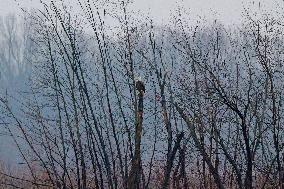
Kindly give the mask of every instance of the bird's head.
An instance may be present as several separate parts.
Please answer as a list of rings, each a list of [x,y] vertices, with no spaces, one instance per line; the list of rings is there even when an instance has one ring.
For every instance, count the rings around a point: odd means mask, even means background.
[[[143,81],[142,80],[141,76],[136,76],[134,80],[135,80],[135,82],[139,81]]]

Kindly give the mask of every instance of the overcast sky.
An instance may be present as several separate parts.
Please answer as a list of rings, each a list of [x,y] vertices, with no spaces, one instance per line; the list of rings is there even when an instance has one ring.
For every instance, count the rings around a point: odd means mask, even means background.
[[[178,6],[176,5],[181,5],[187,9],[190,9],[191,15],[194,16],[198,15],[205,16],[209,19],[217,19],[221,21],[226,24],[231,23],[239,23],[242,15],[243,7],[249,7],[254,8],[258,7],[260,2],[261,7],[266,10],[276,10],[279,5],[283,7],[284,3],[283,0],[242,0],[244,1],[238,0],[134,0],[132,7],[135,10],[140,10],[141,12],[149,14],[157,22],[163,23],[169,21],[170,13]],[[19,11],[19,6],[28,8],[39,7],[39,0],[0,0],[0,15],[4,15],[11,12],[18,13]],[[69,0],[71,2],[75,0]]]

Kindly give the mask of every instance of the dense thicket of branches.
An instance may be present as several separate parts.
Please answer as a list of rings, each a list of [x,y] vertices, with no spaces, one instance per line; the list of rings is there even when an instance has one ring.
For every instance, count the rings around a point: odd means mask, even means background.
[[[252,17],[251,14],[244,15],[244,22],[241,27],[228,29],[218,22],[193,24],[181,10],[177,11],[169,26],[157,27],[148,19],[136,19],[128,9],[128,3],[122,1],[116,4],[100,4],[89,1],[78,0],[81,12],[77,15],[64,4],[54,3],[44,4],[44,10],[33,12],[27,19],[30,28],[29,37],[32,65],[28,88],[19,101],[10,94],[3,94],[0,99],[1,123],[15,143],[26,166],[25,176],[7,173],[4,166],[0,173],[0,184],[6,187],[32,188],[127,188],[131,189],[142,188],[284,188],[283,119],[282,95],[283,87],[283,29],[281,19],[264,13],[261,17]],[[135,81],[140,76],[146,87],[146,93],[136,90]],[[108,23],[111,17],[115,27],[111,27]]]

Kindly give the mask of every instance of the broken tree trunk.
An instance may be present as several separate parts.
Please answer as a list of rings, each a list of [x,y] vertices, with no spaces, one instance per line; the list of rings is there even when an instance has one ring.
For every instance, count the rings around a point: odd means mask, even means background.
[[[128,189],[138,189],[140,184],[141,170],[142,172],[141,165],[141,148],[140,150],[142,133],[143,111],[143,103],[144,91],[140,90],[138,94],[138,106],[136,123],[135,128],[135,147],[134,156],[132,160],[132,165],[129,176],[128,181]]]

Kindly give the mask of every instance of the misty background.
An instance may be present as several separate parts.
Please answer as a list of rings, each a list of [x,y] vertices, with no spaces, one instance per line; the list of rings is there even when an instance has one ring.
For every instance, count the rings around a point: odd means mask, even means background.
[[[44,144],[52,141],[56,146],[60,127],[54,102],[58,91],[53,88],[62,87],[63,102],[58,101],[58,107],[65,107],[66,121],[63,144],[71,144],[68,131],[70,125],[68,114],[74,114],[82,133],[78,135],[78,141],[82,139],[85,146],[79,147],[87,151],[89,132],[84,130],[90,123],[84,119],[91,119],[87,108],[78,121],[77,114],[71,105],[73,101],[84,107],[81,83],[70,80],[69,70],[72,74],[78,72],[66,60],[69,52],[73,52],[73,45],[68,46],[73,29],[76,47],[79,55],[73,55],[83,71],[89,90],[91,102],[90,107],[95,106],[95,115],[99,117],[103,137],[110,137],[107,151],[111,154],[114,141],[119,140],[108,133],[119,135],[122,145],[121,150],[128,151],[126,132],[123,124],[135,125],[133,117],[134,112],[131,102],[135,98],[130,84],[127,64],[129,56],[135,64],[132,71],[146,83],[146,90],[144,108],[145,117],[143,121],[142,157],[145,162],[149,161],[153,150],[156,160],[165,160],[167,133],[163,126],[163,115],[160,114],[164,107],[156,105],[167,101],[169,110],[169,119],[174,125],[173,136],[178,138],[180,131],[187,134],[183,142],[193,153],[186,154],[192,166],[200,155],[190,132],[178,116],[171,114],[176,112],[172,104],[173,98],[189,112],[200,111],[202,120],[195,119],[197,127],[202,121],[210,123],[210,110],[216,106],[217,128],[220,140],[227,141],[227,147],[212,147],[213,130],[196,128],[207,147],[211,145],[212,152],[220,162],[225,162],[227,153],[219,155],[218,149],[228,150],[231,154],[241,152],[237,162],[241,171],[245,172],[246,153],[243,147],[245,142],[238,139],[241,126],[234,114],[235,107],[221,100],[226,97],[238,105],[235,106],[249,113],[248,123],[252,128],[247,135],[251,136],[252,148],[255,143],[266,143],[262,149],[255,147],[255,169],[265,170],[272,160],[272,154],[282,151],[281,137],[283,133],[280,123],[282,112],[281,106],[282,100],[281,96],[284,82],[282,61],[284,57],[281,23],[284,5],[283,1],[249,1],[205,0],[195,1],[147,0],[141,1],[135,0],[130,2],[127,10],[130,16],[126,22],[121,21],[124,5],[119,10],[117,1],[98,1],[98,24],[102,15],[104,23],[99,27],[99,37],[95,35],[91,24],[86,21],[87,15],[76,0],[69,1],[66,5],[57,0],[52,8],[50,1],[25,0],[0,0],[0,95],[3,101],[3,108],[7,104],[8,112],[14,112],[13,116],[3,110],[0,115],[0,160],[9,166],[23,166],[24,162],[19,153],[17,145],[28,154],[31,161],[39,162],[31,149],[26,146],[26,141],[18,125],[23,124],[35,145],[45,158],[49,157]],[[269,64],[267,70],[272,71],[279,108],[279,125],[274,124],[275,129],[269,126],[275,112],[271,111],[274,98],[270,96],[265,63]],[[61,13],[67,26],[71,26],[68,31],[54,25],[59,20],[47,21],[41,12],[52,12],[50,18],[57,18]],[[280,151],[275,149],[271,140],[276,132],[279,140],[276,146],[280,146]],[[74,166],[73,152],[66,150],[70,167]],[[269,57],[266,63],[261,58],[261,52],[268,50]],[[163,79],[166,84],[166,88],[160,96],[156,89],[161,88]],[[217,82],[225,92],[210,86]],[[52,78],[55,64],[58,78]],[[111,132],[110,125],[116,125],[117,132]],[[113,107],[113,114],[109,113],[107,105]],[[65,44],[68,48],[65,55],[62,48]],[[103,41],[103,48],[95,42]],[[193,64],[199,62],[197,72]],[[45,120],[44,124],[39,121],[42,115]],[[89,160],[88,153],[80,152]],[[56,12],[55,6],[59,6],[60,14]],[[14,113],[20,122],[13,120]],[[266,49],[266,39],[271,46]],[[130,127],[130,133],[134,133],[134,127]],[[69,89],[76,91],[70,96]],[[255,36],[264,35],[263,40]],[[210,77],[216,73],[218,79]],[[127,156],[124,164],[127,170]],[[227,170],[222,164],[220,169]],[[110,90],[106,87],[110,81]],[[50,138],[42,136],[47,133]],[[200,91],[194,89],[201,86]],[[115,118],[113,122],[108,116]],[[112,166],[115,174],[116,166]],[[127,51],[133,47],[133,52]],[[98,54],[103,54],[101,60]],[[104,162],[103,158],[97,162]],[[120,110],[124,116],[120,116]],[[61,47],[58,42],[62,42]],[[235,123],[237,127],[232,127]]]
[[[0,0],[0,92],[2,95],[6,94],[15,95],[16,100],[21,100],[21,94],[27,92],[27,87],[32,68],[32,44],[29,40],[30,27],[24,12],[43,8],[42,4],[36,0]],[[271,12],[271,14],[277,15],[277,10],[281,11],[281,4],[279,7],[279,1],[274,0],[248,1],[231,0],[233,1],[221,0],[212,1],[210,0],[201,0],[197,1],[193,0],[176,1],[170,0],[145,0],[141,1],[135,0],[131,3],[130,8],[138,19],[146,15],[153,20],[154,24],[161,26],[170,24],[171,18],[181,6],[183,10],[187,10],[190,15],[189,22],[194,24],[201,20],[210,23],[216,20],[221,23],[226,27],[239,28],[243,20],[244,9],[249,8],[252,12],[257,10],[260,16],[264,12]],[[10,164],[20,162],[15,145],[2,126],[0,133],[0,159],[6,161]],[[80,8],[75,0],[70,0],[70,5],[75,12],[79,12]],[[116,24],[110,19],[108,24],[111,26]],[[48,3],[49,1],[44,1]]]

